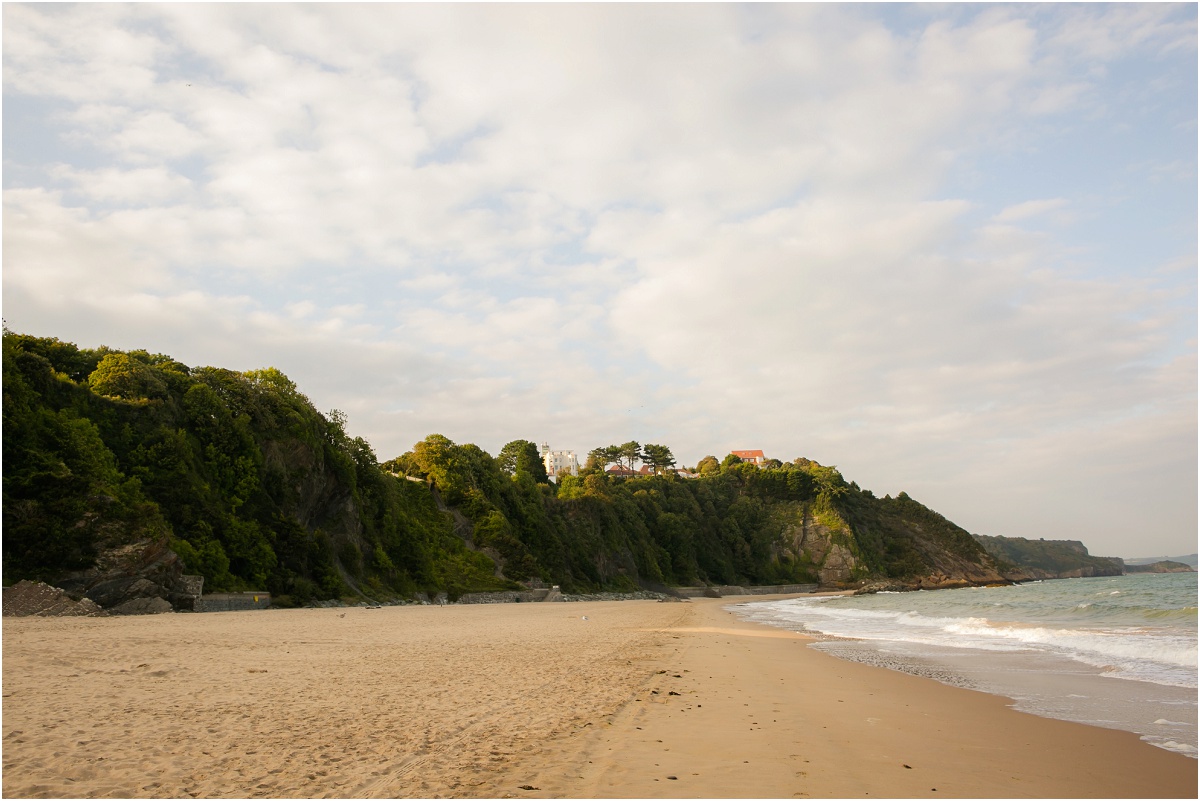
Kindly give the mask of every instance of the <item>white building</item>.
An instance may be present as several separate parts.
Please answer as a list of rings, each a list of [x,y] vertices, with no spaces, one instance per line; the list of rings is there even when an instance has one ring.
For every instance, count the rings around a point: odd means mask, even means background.
[[[541,454],[548,476],[553,480],[560,474],[578,475],[579,466],[575,451],[569,450],[562,450],[552,451],[547,443],[542,443],[540,447]]]

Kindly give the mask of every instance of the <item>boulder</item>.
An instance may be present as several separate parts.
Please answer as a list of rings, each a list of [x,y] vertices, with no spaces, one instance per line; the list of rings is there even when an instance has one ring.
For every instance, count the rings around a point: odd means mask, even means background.
[[[109,609],[109,615],[126,615],[157,614],[174,611],[172,605],[163,598],[155,597],[140,597],[125,601]]]

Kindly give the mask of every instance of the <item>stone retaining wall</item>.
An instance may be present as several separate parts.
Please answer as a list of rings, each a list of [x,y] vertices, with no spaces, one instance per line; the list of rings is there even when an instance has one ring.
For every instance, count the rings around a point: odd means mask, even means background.
[[[535,590],[494,592],[468,593],[464,594],[458,598],[457,603],[462,604],[533,602],[540,602],[546,600],[551,591],[547,589],[533,589]]]
[[[792,584],[790,585],[777,585],[746,587],[742,588],[744,594],[756,595],[773,594],[799,594],[812,593],[818,590],[818,584]]]
[[[270,606],[271,598],[270,594],[266,592],[243,592],[239,593],[219,593],[203,595],[197,601],[195,605],[195,612],[238,611],[256,609],[265,609]]]
[[[734,585],[722,585],[710,587],[685,587],[675,588],[675,592],[681,597],[689,598],[704,597],[721,597],[743,595],[792,594],[802,594],[816,592],[818,588],[818,584],[791,584],[789,585],[771,585],[746,587]]]

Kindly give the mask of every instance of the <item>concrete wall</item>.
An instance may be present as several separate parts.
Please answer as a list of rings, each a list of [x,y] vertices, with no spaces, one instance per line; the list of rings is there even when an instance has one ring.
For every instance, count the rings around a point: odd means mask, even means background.
[[[495,603],[534,602],[543,602],[552,591],[548,589],[534,589],[536,590],[475,593],[467,593],[460,596],[457,602],[461,604]]]
[[[818,584],[793,584],[791,585],[777,585],[748,587],[742,588],[744,594],[756,595],[773,594],[797,594],[812,593],[818,590]]]
[[[671,589],[679,597],[687,598],[704,597],[719,597],[719,593],[714,588],[704,587],[680,587]]]
[[[791,594],[800,594],[816,592],[818,588],[818,584],[792,584],[790,585],[777,585],[745,587],[733,585],[725,585],[710,587],[685,587],[675,588],[675,592],[680,596],[688,598],[703,597],[722,597],[742,595]]]
[[[236,611],[255,609],[265,609],[270,606],[271,598],[270,594],[266,592],[245,592],[241,593],[219,593],[204,595],[196,602],[195,612]]]

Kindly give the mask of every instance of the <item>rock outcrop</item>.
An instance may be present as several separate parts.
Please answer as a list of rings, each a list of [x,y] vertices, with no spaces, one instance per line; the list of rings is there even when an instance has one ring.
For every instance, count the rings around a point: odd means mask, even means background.
[[[90,599],[85,598],[79,601],[71,599],[64,590],[38,582],[23,580],[15,585],[3,589],[3,616],[49,616],[53,617],[70,616],[103,616],[108,613]]]
[[[1115,557],[1102,557],[1092,556],[1082,542],[1070,540],[1051,540],[975,535],[976,539],[991,556],[1006,564],[1005,577],[1013,581],[1018,581],[1122,575],[1127,570],[1122,560]]]
[[[75,600],[87,600],[115,614],[147,614],[177,610],[192,611],[202,586],[196,577],[184,576],[182,562],[163,540],[144,540],[106,550],[99,554],[93,567],[63,575],[54,584]]]
[[[1127,573],[1177,573],[1196,572],[1196,569],[1189,565],[1183,563],[1170,560],[1162,560],[1151,564],[1129,565],[1125,565],[1125,569]]]
[[[854,580],[863,572],[861,563],[850,546],[851,539],[844,522],[834,519],[835,527],[819,520],[811,508],[811,504],[801,503],[782,504],[778,514],[783,522],[783,529],[773,555],[778,559],[785,554],[802,563],[812,565],[811,574],[824,587],[838,587]]]

